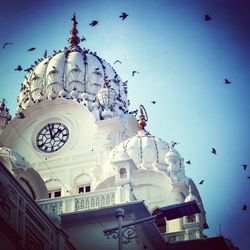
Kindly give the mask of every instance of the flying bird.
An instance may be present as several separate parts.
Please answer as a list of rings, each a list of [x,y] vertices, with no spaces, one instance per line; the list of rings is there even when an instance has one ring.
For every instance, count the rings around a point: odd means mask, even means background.
[[[83,35],[81,39],[80,38],[81,42],[86,41],[86,39]]]
[[[242,209],[243,211],[247,211],[247,205],[245,204],[243,204]]]
[[[250,176],[248,176],[247,177],[250,181]]]
[[[156,101],[151,101],[152,104],[156,104]]]
[[[5,42],[2,47],[3,50],[7,45],[13,45],[13,43],[9,42]]]
[[[188,164],[191,164],[191,161],[189,160],[185,162]]]
[[[214,149],[213,147],[211,152],[214,154],[217,154],[215,147]]]
[[[22,69],[23,69],[21,65],[18,65],[16,69],[13,69],[17,71],[22,71]]]
[[[201,180],[199,183],[201,186],[204,182],[204,180]]]
[[[121,64],[122,62],[120,60],[116,60],[114,63],[114,64],[119,63]]]
[[[90,23],[88,24],[93,27],[97,25],[98,23],[98,21],[96,20],[94,20]]]
[[[207,14],[205,14],[204,17],[204,21],[210,21],[212,19],[211,16],[210,16]]]
[[[180,144],[180,143],[172,141],[171,143],[172,147],[173,147],[178,144]]]
[[[232,82],[230,81],[229,80],[225,78],[224,80],[224,84],[230,84]]]
[[[123,11],[119,17],[120,18],[123,20],[125,20],[128,16],[128,14],[124,12]]]
[[[242,164],[244,170],[246,170],[246,169],[248,165],[246,164]]]
[[[132,70],[132,76],[134,77],[135,74],[140,72],[134,70],[133,72]]]
[[[36,49],[35,47],[31,47],[33,48],[30,48],[26,51],[32,51]]]

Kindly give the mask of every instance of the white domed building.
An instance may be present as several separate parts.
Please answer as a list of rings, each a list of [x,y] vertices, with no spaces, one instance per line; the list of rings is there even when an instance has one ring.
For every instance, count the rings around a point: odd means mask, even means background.
[[[68,40],[70,45],[52,55],[36,60],[21,86],[16,116],[12,120],[4,103],[0,104],[0,161],[13,172],[18,172],[20,183],[30,195],[42,208],[48,214],[55,213],[60,214],[63,222],[66,215],[75,212],[87,211],[139,201],[144,201],[147,208],[152,213],[161,207],[196,200],[202,212],[193,218],[180,218],[162,223],[158,225],[166,240],[173,241],[178,241],[190,239],[190,231],[195,239],[204,237],[202,231],[207,228],[205,213],[199,193],[193,181],[185,175],[185,168],[183,159],[174,147],[174,143],[168,143],[155,137],[145,130],[147,117],[142,105],[140,109],[139,121],[128,112],[127,86],[112,67],[103,59],[96,54],[79,46],[79,40],[76,27],[77,23],[74,15],[71,35]],[[66,225],[66,233],[72,233]]]

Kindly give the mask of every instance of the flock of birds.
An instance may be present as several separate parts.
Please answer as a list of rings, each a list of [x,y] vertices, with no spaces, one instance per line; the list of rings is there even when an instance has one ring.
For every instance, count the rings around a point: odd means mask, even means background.
[[[247,206],[248,205],[244,204],[243,203],[242,208],[243,211],[247,211]],[[211,153],[215,154],[216,156],[217,154],[217,152],[215,148],[212,148]],[[247,168],[248,166],[247,164],[242,164],[241,167],[242,165],[244,172]],[[204,179],[202,180],[198,183],[200,185],[204,184],[205,179],[204,181]],[[185,164],[187,164],[191,165],[191,161],[189,160],[185,162],[187,163]],[[246,176],[248,177],[246,178],[250,180],[250,176]],[[176,143],[174,144],[179,144],[177,143]]]
[[[128,13],[124,12],[120,12],[122,13],[118,17],[122,20],[124,20],[129,16]],[[99,22],[98,20],[93,20],[88,24],[92,27],[96,26]],[[212,19],[210,15],[206,14],[204,16],[204,21],[211,21]],[[6,46],[13,45],[13,43],[11,42],[5,42],[2,47],[2,49],[6,48]],[[22,71],[23,69],[24,68],[20,65],[19,65],[13,70],[18,71]],[[226,78],[224,80],[224,84],[228,84],[232,83],[231,81]],[[132,71],[132,76],[134,77],[136,73],[137,75],[139,72],[135,70]],[[33,47],[31,48],[30,48],[26,51],[33,51],[37,48]],[[83,35],[82,38],[80,40],[81,42],[86,41],[86,39]],[[113,63],[115,64],[117,63],[121,64],[122,62],[119,60],[117,60]],[[23,71],[29,72],[31,69],[32,68],[28,68]],[[156,103],[151,102],[154,104]]]
[[[122,11],[119,17],[123,22],[129,15],[127,14],[129,13],[123,12]],[[212,20],[212,18],[210,15],[206,14],[205,13],[203,20],[207,22]],[[98,20],[93,20],[88,24],[92,27],[96,26],[99,22]],[[10,46],[14,44],[11,42],[5,42],[2,47],[2,49],[4,49],[8,46]],[[24,68],[20,65],[19,65],[13,70],[18,71],[22,71],[23,69]],[[225,78],[223,83],[227,85],[232,83],[232,81]],[[138,114],[138,110],[137,109],[133,111],[128,112],[130,113],[128,114],[136,115]],[[211,153],[217,155],[217,152],[215,148],[211,148]],[[242,205],[242,210],[245,211],[247,211],[247,205],[245,204]],[[37,48],[34,47],[32,47],[26,50],[29,52],[33,51]],[[139,72],[135,70],[132,71],[132,75],[134,78],[135,74],[139,74]],[[244,171],[246,170],[248,165],[246,164],[242,164],[243,169]],[[113,64],[121,64],[123,63],[119,60],[116,60]],[[80,40],[81,42],[86,41],[86,39],[83,35]],[[205,180],[201,180],[198,184],[200,185],[204,184]],[[186,161],[186,164],[191,165],[191,160],[187,160],[189,161]],[[23,71],[29,72],[32,68],[28,68]],[[173,141],[172,147],[180,143],[174,142]],[[20,114],[18,118],[24,118],[24,115]],[[45,57],[47,57],[47,49],[44,54]],[[152,104],[156,104],[156,101],[151,101]],[[250,176],[248,176],[247,177],[250,181]]]

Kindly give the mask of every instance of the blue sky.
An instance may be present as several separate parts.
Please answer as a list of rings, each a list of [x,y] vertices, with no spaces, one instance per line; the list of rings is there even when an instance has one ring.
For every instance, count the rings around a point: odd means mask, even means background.
[[[250,3],[246,0],[154,0],[149,1],[131,0],[86,0],[18,1],[11,0],[2,2],[0,12],[0,42],[14,42],[12,46],[0,50],[0,98],[6,98],[12,114],[15,113],[17,95],[25,74],[14,70],[20,63],[25,69],[44,53],[45,48],[51,54],[67,45],[73,12],[76,12],[79,33],[88,39],[80,45],[94,51],[111,64],[118,59],[123,62],[114,66],[121,78],[128,81],[128,94],[131,104],[130,109],[135,110],[141,103],[146,107],[149,117],[147,129],[150,133],[167,141],[173,140],[181,143],[176,147],[185,160],[191,160],[192,165],[186,165],[186,174],[198,184],[201,179],[205,180],[204,185],[198,186],[206,211],[210,229],[205,232],[210,236],[218,235],[220,223],[224,237],[232,239],[242,250],[246,250],[250,243],[250,214],[241,210],[242,204],[247,204],[250,210],[250,182],[247,178],[250,174],[250,165],[245,172],[240,164],[250,164],[250,11]],[[119,18],[120,12],[127,12],[130,16],[122,22]],[[92,28],[87,24],[95,18],[100,23]],[[207,23],[203,20],[204,14],[209,14],[213,19]],[[217,148],[218,155],[211,154],[211,147]],[[233,83],[228,85],[223,84],[225,77]],[[130,76],[133,70],[141,72],[134,77]],[[37,47],[34,52],[26,52],[29,47]],[[151,104],[154,99],[156,104]]]

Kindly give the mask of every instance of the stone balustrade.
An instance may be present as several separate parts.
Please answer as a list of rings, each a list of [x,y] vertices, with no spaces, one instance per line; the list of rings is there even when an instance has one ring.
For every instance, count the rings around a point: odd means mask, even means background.
[[[107,206],[113,205],[115,204],[115,200],[116,188],[109,188],[111,189],[100,190],[87,193],[83,193],[75,195],[56,198],[50,199],[45,199],[37,201],[38,205],[48,214],[55,213],[59,214],[85,210]]]

